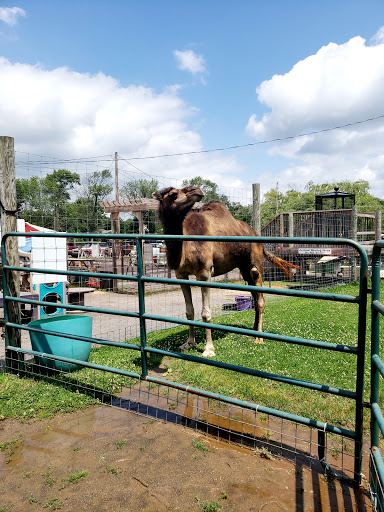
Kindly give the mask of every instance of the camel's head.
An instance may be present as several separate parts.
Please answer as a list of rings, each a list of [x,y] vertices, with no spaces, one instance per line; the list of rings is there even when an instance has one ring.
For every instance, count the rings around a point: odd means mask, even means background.
[[[160,202],[159,208],[160,216],[172,214],[178,214],[182,213],[186,215],[196,202],[200,201],[204,196],[204,194],[200,188],[193,186],[188,186],[181,189],[177,189],[172,187],[168,187],[152,194],[152,197]]]

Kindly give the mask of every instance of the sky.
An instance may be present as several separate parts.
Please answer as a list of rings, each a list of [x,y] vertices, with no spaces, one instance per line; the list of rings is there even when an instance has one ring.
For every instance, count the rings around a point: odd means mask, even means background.
[[[251,183],[260,183],[262,194],[277,186],[282,193],[291,189],[303,191],[308,182],[321,183],[363,179],[369,181],[371,194],[384,199],[384,1],[325,0],[319,2],[276,0],[196,0],[192,1],[148,0],[69,0],[65,1],[21,0],[14,3],[0,2],[0,134],[15,137],[16,178],[38,176],[62,167],[83,174],[107,168],[114,172],[114,154],[119,155],[119,186],[131,178],[156,178],[161,186],[181,185],[182,180],[199,176],[214,181],[224,190],[251,191]]]

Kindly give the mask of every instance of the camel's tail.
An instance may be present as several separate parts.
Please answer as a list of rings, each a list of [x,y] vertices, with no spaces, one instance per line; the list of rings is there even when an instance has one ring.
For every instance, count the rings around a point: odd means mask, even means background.
[[[268,251],[263,247],[263,250],[264,254],[271,263],[282,270],[285,274],[288,277],[293,274],[292,269],[300,270],[300,267],[296,265],[290,263],[274,255]]]

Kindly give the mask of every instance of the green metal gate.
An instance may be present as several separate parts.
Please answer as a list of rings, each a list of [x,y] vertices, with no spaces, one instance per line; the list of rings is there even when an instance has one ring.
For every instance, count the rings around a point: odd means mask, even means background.
[[[384,247],[384,241],[377,241],[374,247],[372,257],[372,311],[371,334],[371,443],[370,466],[370,484],[372,500],[375,510],[384,511],[384,465],[380,450],[380,438],[379,433],[384,434],[384,420],[379,403],[380,393],[380,383],[381,377],[384,377],[384,365],[380,355],[380,319],[384,314],[384,306],[380,299],[380,273],[381,251]]]
[[[365,353],[368,261],[365,250],[354,241],[343,239],[255,237],[225,237],[137,235],[106,235],[83,233],[79,234],[63,233],[7,233],[2,240],[3,283],[5,312],[6,355],[8,369],[22,369],[25,354],[38,356],[42,353],[18,347],[12,341],[12,332],[22,329],[29,331],[46,332],[62,337],[62,333],[56,333],[22,325],[10,317],[10,304],[15,303],[59,307],[113,315],[136,317],[140,323],[140,346],[132,344],[66,334],[66,337],[107,346],[117,346],[124,349],[141,351],[141,373],[137,373],[68,358],[62,358],[51,355],[50,358],[127,376],[169,386],[267,414],[313,428],[318,430],[319,446],[319,460],[324,458],[324,448],[325,434],[330,433],[343,436],[353,441],[355,446],[353,480],[355,485],[360,485],[362,472],[363,411],[364,401],[364,361]],[[267,332],[259,332],[249,329],[211,323],[210,328],[226,332],[260,337],[285,343],[317,348],[334,352],[340,352],[356,358],[356,387],[351,390],[338,388],[324,383],[309,382],[290,377],[265,372],[260,370],[207,359],[193,355],[169,351],[147,346],[145,320],[158,320],[181,325],[193,325],[197,327],[207,327],[204,322],[157,315],[146,313],[144,287],[146,282],[153,282],[169,284],[183,283],[193,286],[261,292],[270,294],[358,304],[358,315],[356,322],[358,337],[357,346],[281,335]],[[359,294],[355,296],[320,292],[311,290],[302,290],[256,287],[214,282],[185,281],[144,275],[142,241],[153,239],[237,242],[319,245],[334,246],[344,244],[360,258]],[[12,271],[18,272],[22,271],[50,274],[60,274],[84,277],[84,272],[28,268],[8,265],[5,247],[6,239],[11,236],[55,237],[90,239],[94,238],[122,240],[136,238],[138,275],[103,274],[103,278],[136,281],[138,288],[138,311],[123,311],[38,301],[12,296],[9,290]],[[196,388],[180,383],[149,376],[147,369],[147,355],[151,353],[187,360],[197,363],[231,370],[324,393],[345,397],[353,401],[355,405],[355,426],[353,431],[317,419],[305,417]],[[97,272],[88,272],[87,277],[101,277]],[[327,462],[323,459],[323,465],[327,467]]]

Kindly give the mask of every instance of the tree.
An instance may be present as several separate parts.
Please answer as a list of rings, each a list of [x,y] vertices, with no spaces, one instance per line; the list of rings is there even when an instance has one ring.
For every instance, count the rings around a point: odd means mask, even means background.
[[[49,215],[49,206],[43,192],[43,179],[33,175],[31,178],[16,179],[16,192],[17,206],[20,216],[28,220],[33,223],[38,223],[38,220]]]
[[[229,205],[229,209],[232,214],[237,220],[241,220],[245,222],[250,225],[252,225],[253,210],[253,206],[252,204],[246,205],[242,205],[242,204],[238,202],[234,202]]]
[[[120,196],[127,198],[132,198],[136,199],[141,198],[152,198],[152,193],[157,191],[160,187],[158,181],[154,179],[133,179],[125,183],[125,185],[120,188]]]
[[[98,208],[98,202],[104,199],[113,191],[112,180],[112,175],[110,170],[106,169],[101,172],[97,171],[86,177],[85,182],[85,195],[93,200],[93,206],[95,212]]]
[[[203,201],[207,202],[211,200],[218,200],[222,202],[228,206],[230,206],[230,202],[229,198],[225,195],[219,193],[219,187],[216,183],[198,176],[197,176],[189,180],[183,180],[182,187],[190,186],[190,185],[199,187],[204,193]]]
[[[130,199],[152,198],[152,193],[160,189],[160,185],[156,179],[133,179],[125,183],[125,185],[120,188],[120,196]],[[158,217],[157,212],[151,211],[143,211],[143,221],[149,233],[154,233],[161,232],[161,226]],[[138,233],[139,225],[137,219],[127,219],[131,222],[126,222],[124,229],[129,229],[133,232]],[[119,229],[123,229],[122,224],[121,224]]]
[[[99,207],[95,209],[94,201],[92,197],[79,197],[73,202],[69,202],[66,207],[65,214],[65,230],[69,232],[78,232],[76,233],[87,232],[99,233],[110,228],[110,218],[104,213],[103,209]]]
[[[60,214],[63,210],[65,204],[69,201],[70,197],[69,190],[73,189],[76,184],[80,184],[80,178],[79,174],[70,172],[70,171],[63,169],[59,169],[43,178],[43,191],[49,199],[54,212],[54,229],[58,231],[60,228],[60,221],[59,223]]]

